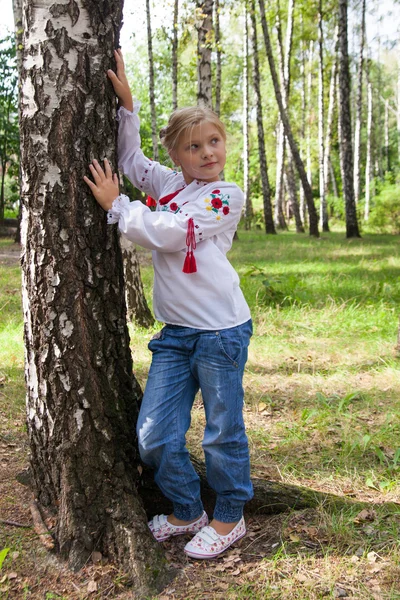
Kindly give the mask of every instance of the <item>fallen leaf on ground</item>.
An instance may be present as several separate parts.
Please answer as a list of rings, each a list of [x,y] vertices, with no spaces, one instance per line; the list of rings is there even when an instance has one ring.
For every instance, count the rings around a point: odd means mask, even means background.
[[[98,586],[96,582],[92,580],[93,581],[90,581],[87,587],[87,592],[89,593],[93,593],[97,591],[98,590]]]

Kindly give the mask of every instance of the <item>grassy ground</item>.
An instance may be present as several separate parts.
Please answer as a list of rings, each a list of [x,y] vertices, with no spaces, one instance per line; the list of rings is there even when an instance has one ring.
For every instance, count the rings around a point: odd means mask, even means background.
[[[249,533],[238,546],[214,562],[198,563],[184,560],[181,550],[186,540],[178,539],[164,543],[169,561],[179,568],[179,575],[158,599],[257,598],[313,600],[319,598],[400,599],[400,511],[387,508],[389,502],[400,502],[400,378],[395,350],[400,296],[398,237],[365,235],[359,240],[345,240],[342,232],[323,235],[320,241],[291,233],[267,237],[260,232],[240,232],[229,257],[241,276],[242,288],[251,307],[255,326],[245,378],[246,398],[245,414],[251,448],[253,475],[311,487],[374,504],[362,510],[356,505],[335,513],[324,508],[248,519]],[[0,464],[5,476],[0,486],[0,518],[29,522],[27,489],[15,482],[15,473],[27,465],[27,450],[24,431],[24,401],[22,323],[19,265],[11,259],[15,246],[8,240],[0,240]],[[0,531],[0,547],[11,548],[0,572],[0,598],[129,598],[127,584],[110,565],[91,565],[74,577],[44,552],[31,530],[2,525]],[[148,340],[154,332],[131,328],[133,358],[138,379],[144,384],[149,365]],[[200,399],[196,402],[189,438],[191,450],[200,456],[204,420]],[[142,253],[142,273],[147,296],[151,296],[152,276],[148,253]],[[89,592],[90,581],[96,583],[97,591]]]

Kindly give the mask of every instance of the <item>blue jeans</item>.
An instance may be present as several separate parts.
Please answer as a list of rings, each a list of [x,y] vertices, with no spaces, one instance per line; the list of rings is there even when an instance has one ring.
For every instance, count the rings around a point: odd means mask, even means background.
[[[253,325],[250,320],[242,325],[218,331],[202,330],[179,326],[167,325],[148,343],[153,357],[138,420],[137,429],[140,454],[143,462],[154,468],[156,482],[165,496],[172,501],[174,515],[180,520],[191,520],[201,515],[203,510],[200,494],[199,478],[190,460],[185,437],[191,421],[191,410],[197,390],[201,389],[206,418],[206,426],[202,445],[204,450],[208,482],[217,494],[214,518],[226,523],[238,521],[242,517],[244,504],[254,496],[250,476],[250,466],[248,445],[243,418],[243,394],[242,380]]]

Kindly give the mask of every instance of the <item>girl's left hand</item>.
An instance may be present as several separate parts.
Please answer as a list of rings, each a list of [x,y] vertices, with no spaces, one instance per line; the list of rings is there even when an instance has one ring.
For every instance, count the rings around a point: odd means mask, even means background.
[[[119,195],[119,183],[117,173],[113,174],[108,160],[105,157],[104,162],[104,171],[99,163],[95,158],[89,166],[89,168],[94,180],[94,184],[89,178],[84,175],[84,180],[90,188],[94,196],[103,209],[107,211],[112,207],[113,202]]]

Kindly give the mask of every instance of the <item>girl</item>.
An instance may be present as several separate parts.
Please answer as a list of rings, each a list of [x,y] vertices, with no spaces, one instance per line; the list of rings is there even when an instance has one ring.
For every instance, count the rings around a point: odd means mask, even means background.
[[[139,201],[132,202],[119,192],[117,174],[113,175],[108,160],[104,159],[104,171],[95,159],[89,167],[94,180],[85,179],[96,199],[108,213],[108,223],[117,223],[122,233],[133,242],[152,250],[154,269],[154,310],[156,318],[166,325],[148,344],[153,356],[137,426],[139,448],[142,461],[154,468],[156,482],[166,497],[173,502],[173,514],[157,515],[148,524],[158,542],[180,534],[197,533],[184,549],[187,555],[196,558],[213,558],[246,534],[243,512],[244,503],[252,498],[248,445],[242,413],[243,403],[242,380],[252,328],[249,309],[240,289],[238,276],[226,257],[241,214],[244,196],[238,186],[219,180],[226,158],[224,126],[214,112],[197,107],[180,109],[174,112],[162,134],[162,142],[180,172],[174,171],[146,158],[140,148],[138,102],[134,105],[124,69],[121,50],[115,52],[117,72],[107,71],[121,105],[118,113],[119,127],[118,151],[120,167],[136,187],[157,201],[155,213]],[[214,517],[209,525],[200,497],[199,478],[190,462],[185,436],[190,424],[190,413],[196,393],[200,388],[207,418],[203,442],[208,480],[217,495]]]

